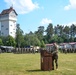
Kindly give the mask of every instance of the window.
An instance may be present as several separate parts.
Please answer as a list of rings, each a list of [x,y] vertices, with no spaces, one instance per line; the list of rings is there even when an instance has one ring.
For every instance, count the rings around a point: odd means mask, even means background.
[[[5,29],[8,30],[8,28]]]
[[[15,21],[12,22],[15,23]]]
[[[1,27],[4,27],[2,24]]]
[[[14,28],[13,30],[15,30]]]
[[[11,32],[10,32],[11,34],[13,33]]]

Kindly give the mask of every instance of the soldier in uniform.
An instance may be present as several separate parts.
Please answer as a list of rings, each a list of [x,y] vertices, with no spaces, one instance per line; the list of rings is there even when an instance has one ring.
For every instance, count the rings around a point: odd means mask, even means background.
[[[55,60],[56,68],[57,70],[58,68],[58,47],[56,43],[53,43],[53,47],[52,54],[52,68],[53,66],[52,70],[54,70],[54,62]]]

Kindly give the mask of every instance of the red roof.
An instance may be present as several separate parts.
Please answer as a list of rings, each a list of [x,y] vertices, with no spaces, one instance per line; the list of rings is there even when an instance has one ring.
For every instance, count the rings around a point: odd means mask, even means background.
[[[14,7],[10,7],[9,9],[6,9],[2,11],[0,15],[8,14],[12,11],[14,11],[16,15],[17,15],[16,11],[12,8]]]

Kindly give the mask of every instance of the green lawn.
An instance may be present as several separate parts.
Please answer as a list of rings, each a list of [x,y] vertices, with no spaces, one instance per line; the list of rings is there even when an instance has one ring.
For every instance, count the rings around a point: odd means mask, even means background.
[[[0,55],[0,75],[76,75],[76,53],[64,54],[59,53],[59,66],[58,70],[50,71],[41,71],[40,66],[40,54],[39,53],[37,54],[38,53],[34,54],[19,54],[7,53],[3,53],[1,54]]]

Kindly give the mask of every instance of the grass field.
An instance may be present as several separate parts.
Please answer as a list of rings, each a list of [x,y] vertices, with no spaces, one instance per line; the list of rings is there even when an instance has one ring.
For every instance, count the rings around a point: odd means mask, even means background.
[[[68,54],[59,53],[59,58],[58,63],[59,61],[59,66],[58,70],[50,71],[41,71],[40,66],[40,54],[39,53],[33,54],[19,54],[7,53],[3,53],[1,54],[0,55],[0,75],[76,75],[76,53],[72,53]]]

